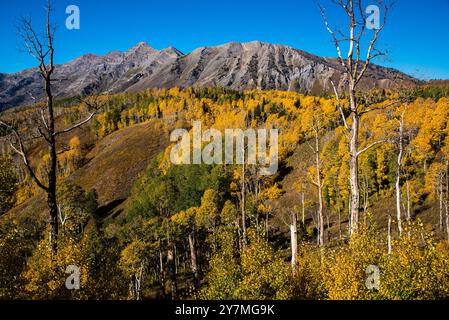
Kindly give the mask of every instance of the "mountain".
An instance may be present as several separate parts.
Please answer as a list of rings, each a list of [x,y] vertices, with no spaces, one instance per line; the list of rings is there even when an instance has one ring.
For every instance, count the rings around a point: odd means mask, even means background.
[[[248,43],[230,43],[214,47],[201,47],[186,55],[172,47],[159,51],[142,42],[125,52],[114,51],[104,56],[88,54],[56,67],[54,77],[54,93],[57,98],[65,98],[82,94],[132,92],[159,87],[219,86],[238,90],[251,89],[271,90],[270,89],[295,91],[305,93],[320,93],[330,91],[330,79],[344,87],[345,81],[341,67],[335,58],[323,58],[286,46],[253,41]],[[32,68],[13,74],[0,74],[0,110],[32,103],[34,99],[43,99],[42,82],[36,68]],[[375,65],[371,65],[360,87],[366,89],[375,87],[388,88],[395,84],[408,85],[420,82],[414,78],[396,70]]]

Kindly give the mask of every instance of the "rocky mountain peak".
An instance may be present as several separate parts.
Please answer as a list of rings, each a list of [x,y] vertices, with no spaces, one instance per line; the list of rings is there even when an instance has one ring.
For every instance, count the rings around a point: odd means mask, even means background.
[[[138,44],[129,49],[126,53],[126,55],[141,54],[152,54],[157,52],[157,50],[151,47],[145,42],[139,42]]]
[[[138,91],[150,88],[196,86],[201,87],[216,86],[240,90],[248,89],[297,91],[302,93],[319,94],[330,91],[330,79],[342,87],[345,85],[345,78],[339,65],[335,59],[325,59],[291,47],[257,41],[244,43],[233,42],[217,46],[199,48],[186,55],[173,47],[159,51],[152,48],[145,42],[141,42],[125,52],[113,51],[104,56],[88,54],[62,65],[58,65],[55,70],[55,77],[62,80],[54,83],[53,92],[58,99],[82,94]],[[43,98],[42,80],[35,67],[13,74],[0,75],[0,110],[32,103],[29,92],[38,98]],[[360,85],[362,89],[379,88],[388,88],[392,86],[416,84],[420,81],[396,70],[372,65]]]

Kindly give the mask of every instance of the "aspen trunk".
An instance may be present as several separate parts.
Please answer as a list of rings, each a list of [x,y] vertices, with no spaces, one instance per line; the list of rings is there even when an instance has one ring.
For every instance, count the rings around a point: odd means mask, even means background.
[[[164,268],[162,251],[159,251],[159,268],[160,284],[162,296],[164,297],[166,296],[165,285],[165,275]]]
[[[338,218],[339,234],[339,239],[341,239],[342,235],[341,220],[341,211],[339,207],[338,210]]]
[[[178,272],[178,266],[179,256],[177,252],[177,247],[175,243],[174,248],[174,261],[175,273],[177,276]]]
[[[363,210],[364,224],[366,224],[366,217],[368,205],[368,194],[367,187],[366,176],[365,179],[364,184],[363,201]]]
[[[196,289],[198,287],[199,273],[197,262],[197,258],[195,245],[195,241],[194,234],[190,233],[188,237],[189,246],[190,250],[191,266],[192,271],[194,278],[194,283]]]
[[[446,229],[448,244],[449,242],[449,206],[448,208],[449,204],[449,160],[446,160],[446,196],[445,211]]]
[[[267,210],[266,214],[265,223],[265,233],[266,233],[265,235],[268,242],[269,230],[269,213]]]
[[[409,181],[406,182],[407,201],[407,221],[410,221],[411,217],[411,203],[410,192],[410,188]]]
[[[358,157],[359,133],[360,117],[357,111],[357,106],[355,98],[355,94],[354,85],[351,85],[350,94],[350,104],[352,116],[352,121],[351,138],[349,143],[350,153],[350,161],[349,165],[350,171],[350,186],[351,190],[350,207],[350,233],[351,235],[357,232],[358,228],[359,217],[360,197],[359,179],[358,170]]]
[[[242,175],[242,180],[241,185],[242,183],[241,192],[241,204],[242,224],[243,239],[242,243],[244,249],[245,248],[247,239],[246,222],[246,193],[245,172],[245,151],[243,148],[243,154]]]
[[[391,246],[391,216],[389,216],[388,219],[388,254],[391,254],[392,249]]]
[[[297,227],[297,215],[293,210],[291,216],[292,222],[290,226],[291,240],[291,252],[292,256],[291,263],[292,273],[295,274],[296,272],[297,258],[298,252],[298,248]]]
[[[305,195],[303,190],[302,192],[302,225],[304,229],[305,226]]]
[[[167,252],[167,263],[169,271],[170,282],[171,288],[171,296],[172,300],[176,300],[177,298],[177,280],[175,270],[175,261],[174,252],[172,248],[169,248]]]
[[[360,192],[358,176],[358,158],[361,153],[368,149],[359,150],[359,133],[361,112],[358,108],[356,97],[356,92],[358,85],[363,78],[373,58],[377,56],[375,53],[377,51],[376,46],[379,34],[386,22],[387,15],[384,16],[384,22],[382,26],[375,31],[366,51],[365,61],[361,60],[361,52],[360,48],[364,47],[362,39],[366,29],[361,29],[359,36],[355,36],[359,24],[357,14],[360,8],[360,15],[364,16],[362,5],[359,0],[359,7],[352,1],[335,1],[349,16],[348,26],[349,30],[349,39],[340,39],[336,32],[331,28],[326,16],[324,7],[320,6],[321,12],[326,28],[331,35],[339,57],[339,61],[343,68],[347,86],[351,120],[350,125],[346,121],[346,117],[340,102],[338,89],[330,79],[335,94],[345,128],[350,135],[349,140],[349,175],[351,195],[349,201],[350,214],[349,215],[349,231],[350,235],[356,233],[358,229],[360,202]],[[347,54],[342,55],[342,44],[347,42],[349,42]],[[388,6],[385,6],[385,12],[388,11]]]
[[[397,159],[396,184],[395,182],[396,196],[396,211],[398,224],[398,228],[399,236],[403,235],[402,234],[402,227],[401,204],[401,191],[400,187],[401,169],[403,153],[403,119],[402,119],[398,122],[400,123],[399,138],[399,151]]]
[[[443,173],[440,173],[439,180],[439,227],[441,232],[443,232]]]
[[[320,158],[319,137],[317,129],[315,132],[315,149],[314,151],[315,155],[316,175],[316,179],[318,202],[318,218],[317,216],[318,224],[318,245],[320,246],[324,244],[324,217],[323,213],[324,207],[322,193],[321,169],[320,162]]]
[[[339,238],[340,240],[342,236],[341,219],[342,204],[341,202],[340,191],[338,185],[336,186],[337,194],[338,208],[337,206],[338,214],[338,222],[339,234]]]
[[[133,275],[134,292],[136,300],[140,300],[141,298],[141,284],[143,279],[144,269],[144,265],[142,262],[138,273]]]

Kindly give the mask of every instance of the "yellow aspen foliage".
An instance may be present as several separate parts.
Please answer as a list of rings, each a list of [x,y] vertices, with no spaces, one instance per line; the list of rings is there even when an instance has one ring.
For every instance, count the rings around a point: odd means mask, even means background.
[[[27,268],[23,275],[26,282],[25,289],[29,296],[36,300],[60,298],[73,299],[82,299],[86,298],[86,290],[89,285],[89,267],[88,256],[85,255],[83,244],[76,241],[68,240],[64,245],[60,244],[56,256],[52,253],[48,243],[48,239],[45,239],[40,242],[33,255],[29,260]],[[67,267],[74,265],[79,269],[80,281],[80,290],[68,290],[66,286],[66,281],[69,276],[66,272]]]

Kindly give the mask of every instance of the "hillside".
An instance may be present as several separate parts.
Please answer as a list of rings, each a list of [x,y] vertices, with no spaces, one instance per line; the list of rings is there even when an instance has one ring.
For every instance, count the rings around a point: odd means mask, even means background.
[[[148,165],[153,158],[164,150],[168,144],[168,135],[159,121],[151,121],[146,123],[134,125],[115,132],[98,141],[85,157],[85,164],[67,178],[65,183],[73,183],[87,190],[96,189],[98,196],[99,211],[104,215],[108,215],[128,198],[132,187],[139,175]],[[19,217],[23,218],[33,216],[35,212],[40,213],[33,218],[39,220],[44,213],[46,204],[42,196],[38,195],[28,200],[23,204],[11,210],[4,218]],[[82,143],[90,141],[91,137],[82,135],[82,131],[76,131],[72,136],[80,136]],[[33,160],[37,164],[39,151],[35,150]],[[65,139],[70,140],[70,136]]]
[[[26,175],[15,185],[12,208],[0,218],[0,256],[2,260],[0,278],[5,288],[0,297],[88,299],[124,299],[137,297],[129,289],[131,281],[144,270],[138,299],[170,298],[241,299],[335,299],[408,298],[413,299],[447,297],[449,288],[447,231],[449,206],[449,98],[438,98],[442,91],[424,87],[404,103],[390,104],[400,94],[394,90],[379,90],[368,93],[381,101],[375,110],[363,115],[360,135],[362,148],[378,138],[384,141],[361,156],[359,169],[361,197],[359,232],[351,235],[348,226],[348,150],[341,117],[333,97],[315,96],[283,91],[236,91],[220,88],[173,88],[102,96],[107,106],[87,126],[63,136],[58,145],[58,199],[60,207],[60,235],[56,260],[52,255],[48,243],[48,210],[43,196]],[[174,128],[190,128],[194,120],[201,121],[203,127],[222,131],[228,128],[277,128],[279,132],[279,170],[272,176],[258,175],[258,165],[220,164],[175,165],[171,162],[169,136]],[[398,119],[402,119],[407,136],[403,146],[405,153],[399,178],[402,233],[399,229],[395,201],[398,148]],[[61,281],[66,262],[79,264],[87,275],[79,292],[68,292]],[[368,291],[364,285],[366,264],[376,264],[386,272],[381,292]],[[36,140],[29,146],[32,166],[44,178],[48,160],[43,141]],[[57,127],[83,117],[83,105],[73,104],[57,108]],[[27,124],[34,108],[19,108],[6,113]],[[418,280],[401,277],[405,270],[417,270]],[[14,158],[4,157],[4,164],[14,169]],[[298,241],[295,247],[291,231],[296,224]],[[316,182],[318,172],[322,185],[320,201]],[[319,222],[319,202],[323,205],[323,223]],[[318,120],[323,125],[318,132],[313,129]],[[11,275],[21,281],[19,285],[10,281]],[[324,238],[320,245],[318,236],[322,231]],[[318,141],[318,152],[311,146]],[[296,247],[299,251],[294,256],[291,250]]]

